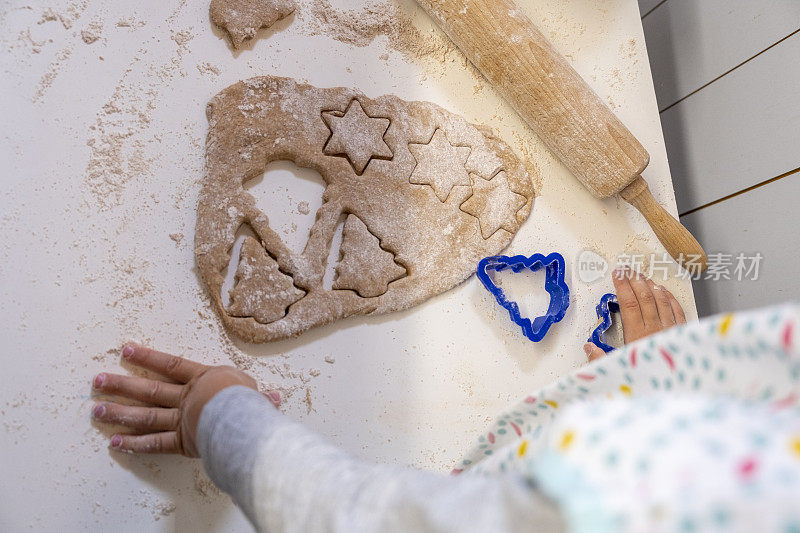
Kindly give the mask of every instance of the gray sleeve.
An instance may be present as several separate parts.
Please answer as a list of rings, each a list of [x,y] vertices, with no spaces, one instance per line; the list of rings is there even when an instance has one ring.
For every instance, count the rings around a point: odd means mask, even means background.
[[[285,419],[266,398],[252,389],[242,386],[234,386],[221,390],[203,408],[197,430],[197,445],[205,470],[214,483],[229,495],[253,523],[252,481],[255,460],[259,450],[259,445],[271,431]]]
[[[263,396],[245,387],[231,387],[219,393],[204,407],[198,430],[198,448],[209,476],[221,489],[228,492],[260,531],[336,532],[341,531],[377,532],[398,531],[432,532],[447,531],[563,531],[560,514],[554,505],[517,477],[449,476],[412,469],[370,463],[353,457],[314,433],[277,412]]]

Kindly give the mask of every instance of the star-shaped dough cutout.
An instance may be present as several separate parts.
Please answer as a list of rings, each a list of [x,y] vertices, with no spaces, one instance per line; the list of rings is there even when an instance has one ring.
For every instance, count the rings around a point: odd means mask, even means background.
[[[526,197],[511,191],[505,172],[500,170],[492,179],[488,180],[476,176],[473,185],[473,193],[460,207],[462,211],[477,218],[484,239],[490,238],[497,230],[501,228],[513,233],[517,230],[519,225],[516,214],[527,202]]]
[[[375,157],[389,159],[393,156],[393,152],[383,140],[383,136],[388,129],[390,122],[388,118],[368,116],[364,111],[359,101],[354,99],[349,105],[344,114],[333,112],[323,112],[323,118],[332,133],[323,149],[323,153],[327,155],[346,156],[357,174],[361,175],[371,159]]]
[[[472,151],[469,147],[451,145],[442,129],[436,129],[429,143],[425,144],[409,143],[408,147],[417,163],[409,179],[410,183],[430,185],[439,199],[444,203],[455,185],[471,185],[471,180],[465,168],[466,161]]]

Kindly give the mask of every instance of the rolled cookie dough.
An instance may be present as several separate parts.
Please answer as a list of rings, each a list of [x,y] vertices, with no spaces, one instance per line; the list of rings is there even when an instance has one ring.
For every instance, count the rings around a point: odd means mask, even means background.
[[[259,77],[236,83],[216,95],[208,105],[207,172],[200,195],[195,243],[196,264],[227,330],[250,342],[264,342],[283,339],[352,315],[385,313],[409,308],[456,285],[473,273],[479,260],[504,249],[530,213],[536,192],[531,170],[500,139],[432,103],[404,101],[392,95],[371,99],[350,88],[321,89],[285,78]],[[327,184],[303,253],[291,252],[269,224],[269,213],[260,212],[242,183],[263,174],[268,163],[282,159],[318,171]],[[238,230],[247,226],[257,235],[242,246],[228,310],[224,307],[220,288]],[[340,224],[345,224],[340,253],[330,253],[333,236]],[[336,260],[334,281],[326,286],[324,282],[328,256]]]
[[[238,49],[244,41],[254,38],[259,29],[268,27],[293,12],[296,8],[295,0],[212,0],[210,6],[210,16],[213,23],[226,31],[234,48]]]

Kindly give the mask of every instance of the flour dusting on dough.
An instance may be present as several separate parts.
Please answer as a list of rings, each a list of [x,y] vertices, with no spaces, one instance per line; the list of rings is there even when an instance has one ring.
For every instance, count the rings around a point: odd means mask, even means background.
[[[319,89],[287,78],[261,77],[238,82],[217,95],[208,106],[207,173],[199,203],[194,257],[216,307],[227,328],[246,341],[263,343],[295,336],[308,329],[356,314],[377,314],[406,309],[455,286],[474,272],[474,266],[481,258],[502,251],[530,212],[536,189],[528,168],[498,137],[429,102],[408,102],[391,95],[372,99],[348,88]],[[270,213],[262,213],[242,187],[244,177],[262,174],[269,162],[288,159],[319,172],[327,184],[303,253],[292,252],[269,222]],[[452,184],[448,195],[437,196],[432,184],[410,178],[418,163],[408,146],[429,144],[436,129],[463,153],[450,159],[451,170],[467,178]],[[232,314],[222,306],[222,271],[229,262],[231,246],[239,228],[250,226],[261,242],[251,238],[249,255],[270,264],[263,280],[242,270],[241,279],[250,280],[237,289],[239,298],[248,305]],[[333,235],[343,214],[348,216],[333,288],[328,290],[323,283]],[[297,299],[288,281],[277,274],[286,275],[305,295]],[[430,151],[442,151],[446,143],[436,143]]]

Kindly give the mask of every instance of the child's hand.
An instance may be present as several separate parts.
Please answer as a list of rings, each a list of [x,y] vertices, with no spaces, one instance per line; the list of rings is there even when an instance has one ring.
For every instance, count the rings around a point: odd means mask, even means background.
[[[673,295],[665,287],[655,285],[652,280],[628,269],[616,269],[612,276],[620,309],[624,340],[626,344],[679,324],[686,323],[684,311]],[[586,343],[584,349],[590,361],[600,358],[606,353],[592,343]]]
[[[134,344],[128,344],[123,348],[122,356],[130,363],[155,372],[172,381],[153,380],[139,377],[106,373],[98,374],[93,381],[93,389],[100,393],[116,395],[145,403],[147,406],[133,406],[110,402],[95,404],[92,413],[93,418],[102,422],[118,424],[135,430],[137,434],[114,434],[111,439],[111,448],[118,450],[139,453],[175,453],[197,458],[196,432],[203,406],[217,393],[228,386],[241,385],[258,390],[256,381],[247,374],[229,366],[207,366],[182,358],[159,352]],[[281,399],[277,392],[270,391],[265,395],[276,407]]]

